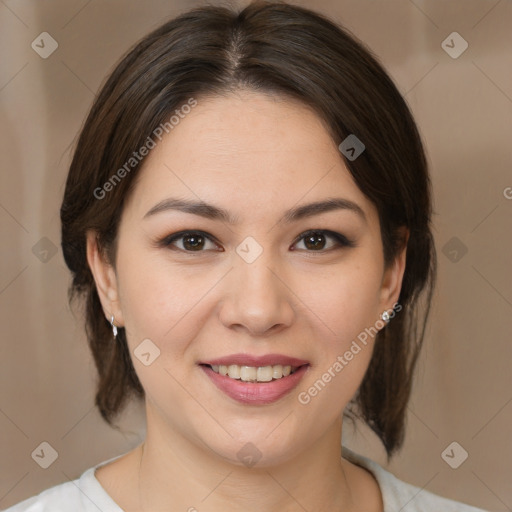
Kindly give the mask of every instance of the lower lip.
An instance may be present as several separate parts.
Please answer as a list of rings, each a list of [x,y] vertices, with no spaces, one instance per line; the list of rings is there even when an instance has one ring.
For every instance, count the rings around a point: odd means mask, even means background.
[[[201,365],[201,368],[217,387],[232,399],[244,404],[261,405],[273,403],[291,392],[298,384],[310,365],[304,365],[297,369],[294,373],[282,378],[268,382],[256,383],[238,380],[216,373],[208,366]]]

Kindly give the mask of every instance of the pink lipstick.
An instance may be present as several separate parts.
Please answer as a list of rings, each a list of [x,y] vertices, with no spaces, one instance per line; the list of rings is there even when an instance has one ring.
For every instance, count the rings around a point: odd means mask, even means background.
[[[198,363],[200,367],[218,389],[237,402],[250,405],[263,405],[273,403],[291,392],[298,384],[309,368],[308,361],[279,354],[269,354],[262,356],[254,356],[246,354],[235,354],[214,359]],[[265,373],[266,382],[256,382],[256,369]],[[254,381],[241,380],[240,373],[251,374]],[[230,375],[236,376],[223,375],[221,366],[230,367]],[[270,375],[272,369],[274,378]]]

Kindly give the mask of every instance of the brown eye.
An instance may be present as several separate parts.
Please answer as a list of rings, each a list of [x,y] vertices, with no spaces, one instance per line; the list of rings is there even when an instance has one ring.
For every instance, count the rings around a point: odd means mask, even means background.
[[[202,235],[193,234],[189,235],[182,236],[183,245],[186,250],[199,250],[203,248],[205,242],[205,238]]]
[[[325,230],[313,230],[301,234],[296,243],[303,241],[305,250],[309,252],[321,252],[344,247],[355,247],[355,243],[347,238],[342,234]],[[326,248],[329,240],[334,241]]]
[[[307,235],[304,239],[305,246],[309,249],[316,250],[320,250],[324,248],[326,240],[325,239],[326,237],[321,233],[315,233]]]
[[[202,232],[190,231],[185,231],[171,235],[162,240],[161,245],[167,247],[185,252],[204,252],[208,250],[218,250],[218,246],[213,241],[211,237]]]

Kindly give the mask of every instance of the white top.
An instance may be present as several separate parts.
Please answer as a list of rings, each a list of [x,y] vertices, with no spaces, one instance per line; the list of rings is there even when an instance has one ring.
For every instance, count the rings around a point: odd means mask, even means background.
[[[95,469],[112,461],[122,456],[122,454],[86,470],[78,479],[57,485],[46,490],[9,508],[4,512],[123,512],[101,485],[95,476]],[[348,460],[370,471],[375,477],[380,487],[383,498],[384,512],[486,512],[486,511],[441,497],[399,480],[392,474],[373,461],[355,453],[343,446],[343,457]]]

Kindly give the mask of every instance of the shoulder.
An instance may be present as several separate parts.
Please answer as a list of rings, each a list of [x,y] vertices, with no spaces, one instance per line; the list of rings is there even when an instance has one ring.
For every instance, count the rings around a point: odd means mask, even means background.
[[[39,494],[29,498],[5,510],[4,512],[68,512],[71,510],[74,512],[98,512],[99,509],[103,512],[123,512],[121,508],[116,504],[103,488],[95,476],[95,470],[99,467],[115,459],[111,459],[86,470],[78,479],[60,484],[43,491]]]
[[[444,512],[486,512],[484,510],[439,496],[418,487],[402,481],[397,478],[391,473],[372,460],[357,454],[343,446],[343,457],[353,463],[365,468],[372,473],[380,486],[384,505],[384,512],[392,512],[398,510],[402,512],[431,512],[434,510],[441,510]]]
[[[59,512],[71,509],[78,511],[86,510],[83,506],[78,485],[79,479],[61,484],[60,484],[45,490],[40,493],[17,504],[6,510],[5,512],[43,512],[50,511]]]

